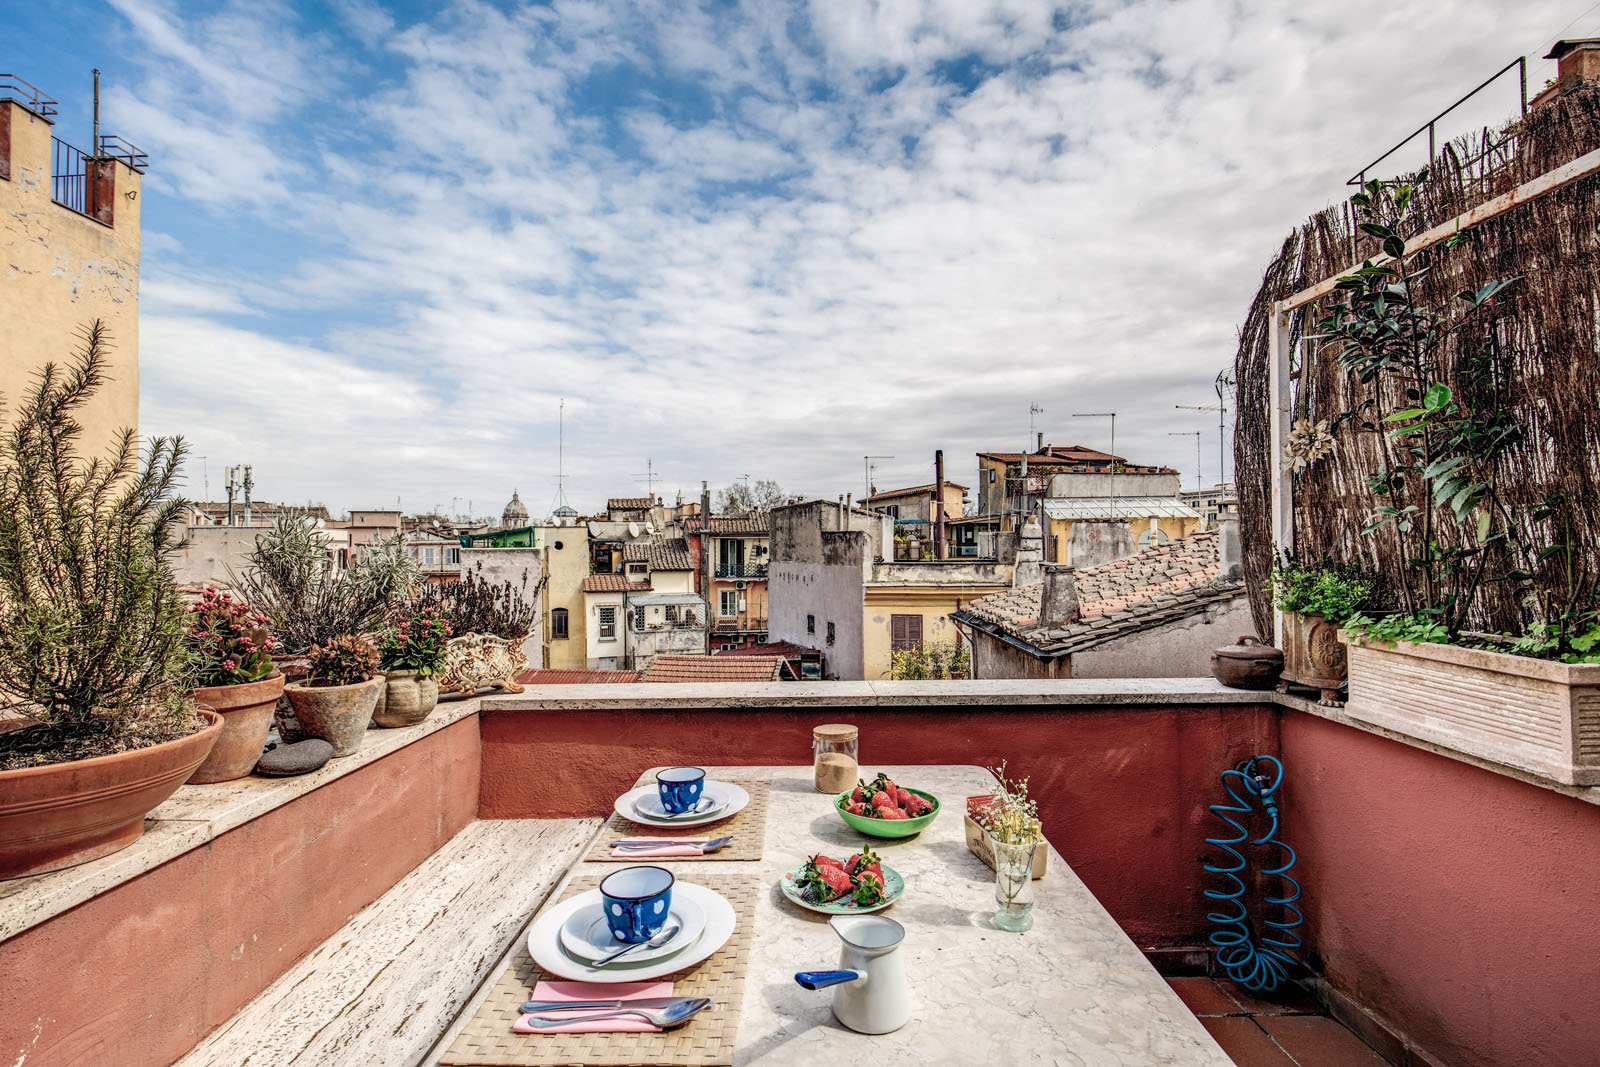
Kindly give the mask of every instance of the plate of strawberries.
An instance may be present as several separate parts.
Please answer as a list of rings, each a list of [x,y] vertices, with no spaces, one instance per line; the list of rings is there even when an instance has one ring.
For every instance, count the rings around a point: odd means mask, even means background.
[[[786,873],[779,885],[786,898],[805,909],[824,914],[861,914],[879,911],[893,904],[904,893],[904,881],[900,874],[886,865],[867,847],[843,861],[823,855],[816,855]]]
[[[886,838],[908,837],[920,832],[932,822],[940,807],[938,799],[928,792],[899,786],[884,773],[880,773],[872,782],[861,781],[851,790],[835,797],[835,808],[849,825],[866,835]]]

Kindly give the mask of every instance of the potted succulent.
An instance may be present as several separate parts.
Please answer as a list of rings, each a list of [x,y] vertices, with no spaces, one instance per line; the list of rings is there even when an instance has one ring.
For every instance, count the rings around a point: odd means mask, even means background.
[[[146,815],[174,792],[205,759],[223,728],[221,715],[193,707],[184,684],[188,664],[184,602],[167,561],[183,522],[182,504],[171,496],[185,450],[179,438],[152,438],[141,463],[133,431],[123,430],[103,457],[85,460],[76,449],[83,430],[75,416],[104,380],[106,334],[98,321],[85,330],[85,344],[69,369],[46,363],[0,438],[0,691],[8,711],[32,722],[0,734],[0,879],[60,869],[114,852],[140,837]]]
[[[309,671],[304,681],[287,684],[285,691],[300,726],[307,734],[327,740],[333,747],[333,757],[349,756],[358,750],[373,715],[384,681],[377,673],[378,653],[369,641],[357,635],[344,635],[311,649]]]
[[[385,672],[385,692],[372,719],[381,727],[404,727],[423,722],[436,706],[439,688],[436,675],[443,661],[451,627],[436,608],[422,608],[401,617],[398,622],[381,634],[379,644],[380,667]]]
[[[284,687],[284,674],[273,666],[272,654],[276,641],[264,627],[267,619],[231,594],[207,586],[200,599],[189,605],[188,645],[195,659],[197,687],[189,694],[197,706],[207,707],[223,716],[224,730],[206,760],[187,781],[200,784],[233,780],[249,774],[262,753],[272,722],[274,709]]]
[[[451,634],[437,675],[440,691],[469,695],[488,685],[514,693],[523,691],[514,678],[529,666],[524,646],[533,631],[539,612],[538,593],[548,578],[540,577],[530,590],[526,571],[519,591],[508,579],[495,586],[479,575],[470,575],[452,583],[424,586],[418,601],[421,608],[435,607],[449,624]]]

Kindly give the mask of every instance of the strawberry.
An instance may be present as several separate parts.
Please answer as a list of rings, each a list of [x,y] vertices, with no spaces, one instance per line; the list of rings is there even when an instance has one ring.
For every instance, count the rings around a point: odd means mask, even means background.
[[[867,803],[859,803],[852,806],[852,813],[858,816],[865,817],[874,817],[876,809]]]
[[[883,819],[892,820],[904,820],[911,817],[901,808],[892,807],[883,807],[878,809],[878,817]]]
[[[850,803],[855,804],[865,803],[867,798],[865,790],[869,788],[864,781],[858,780],[858,784],[852,791],[850,798]]]
[[[933,804],[921,796],[914,794],[910,794],[901,806],[911,817],[915,817],[927,814],[934,810]]]
[[[880,863],[880,858],[867,847],[863,847],[862,851],[852,855],[844,865],[846,872],[856,877],[860,870],[871,867]]]
[[[811,900],[820,903],[836,899],[853,889],[850,878],[841,867],[809,861],[803,869],[799,884]]]
[[[828,856],[818,854],[811,857],[809,863],[815,866],[829,866],[843,870],[847,870],[847,864]]]
[[[872,806],[876,808],[883,808],[896,806],[894,798],[884,791],[881,791],[873,794],[871,801]]]
[[[852,900],[859,906],[871,906],[881,903],[884,899],[884,883],[881,877],[864,872],[852,891]]]
[[[913,795],[907,790],[901,787],[895,786],[894,790],[896,806],[909,811],[909,800]]]

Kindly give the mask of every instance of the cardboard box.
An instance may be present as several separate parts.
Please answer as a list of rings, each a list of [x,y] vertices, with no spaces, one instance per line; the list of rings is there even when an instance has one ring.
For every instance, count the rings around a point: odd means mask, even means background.
[[[995,865],[992,847],[986,830],[969,815],[965,815],[966,842],[970,851],[992,869]],[[1046,873],[1049,850],[1048,846],[1042,842],[1034,854],[1032,878],[1036,880],[1042,878]]]

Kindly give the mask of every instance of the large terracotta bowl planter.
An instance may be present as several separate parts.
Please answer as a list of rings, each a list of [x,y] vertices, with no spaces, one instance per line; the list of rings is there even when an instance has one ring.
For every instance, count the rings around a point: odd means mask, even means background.
[[[373,715],[373,721],[382,727],[395,728],[415,725],[426,720],[436,706],[439,693],[438,679],[433,676],[421,676],[416,670],[390,670],[386,675],[385,693]]]
[[[293,706],[298,724],[309,735],[327,740],[333,747],[333,758],[351,755],[359,749],[385,684],[383,676],[379,675],[363,682],[341,686],[309,686],[300,681],[286,686],[285,694]]]
[[[261,755],[272,724],[275,706],[284,689],[285,678],[282,672],[275,670],[268,678],[233,685],[197,688],[190,693],[196,704],[218,712],[223,718],[224,728],[210,754],[188,779],[189,783],[204,784],[233,780],[249,775]]]
[[[1283,681],[1320,689],[1320,704],[1327,706],[1340,706],[1344,703],[1341,692],[1348,680],[1348,659],[1345,645],[1340,636],[1339,627],[1320,614],[1285,611],[1283,615],[1284,650]]]
[[[223,716],[207,709],[197,710],[208,725],[188,737],[132,751],[45,766],[0,772],[0,880],[62,869],[105,856],[134,842],[142,833],[145,817],[176,791],[208,755],[224,728]]]

